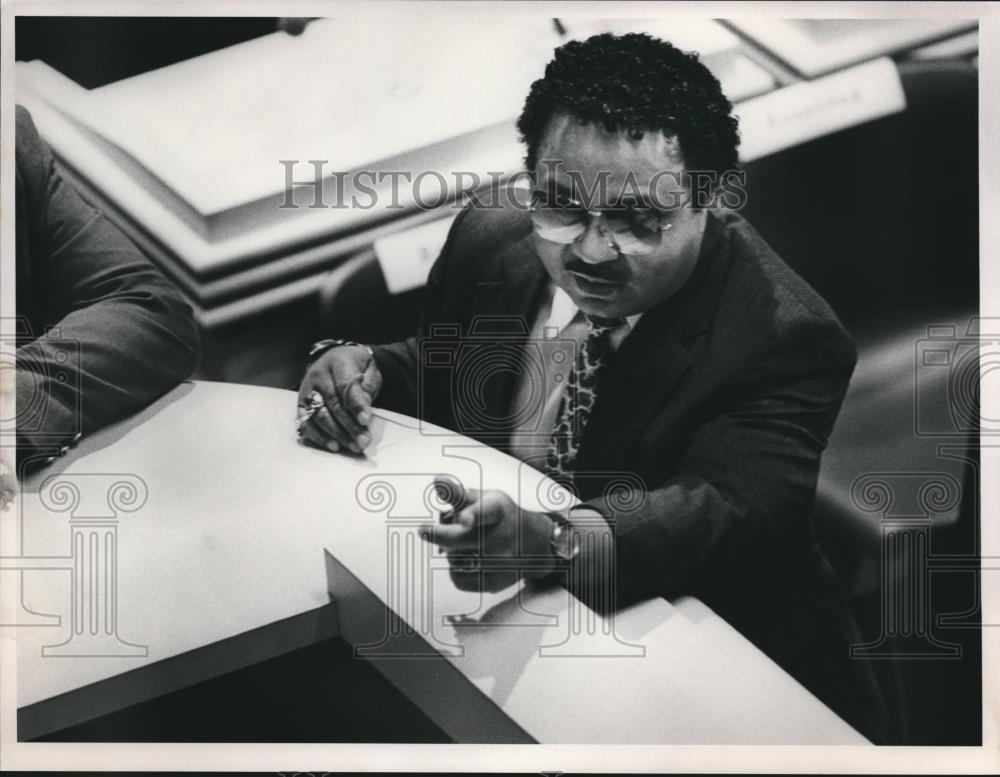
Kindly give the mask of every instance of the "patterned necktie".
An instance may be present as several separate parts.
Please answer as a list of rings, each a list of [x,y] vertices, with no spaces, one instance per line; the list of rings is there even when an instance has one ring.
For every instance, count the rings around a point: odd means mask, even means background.
[[[546,463],[547,474],[554,479],[566,483],[570,482],[582,434],[595,403],[600,372],[607,362],[611,353],[610,336],[613,331],[626,323],[624,319],[607,319],[588,316],[588,333],[580,349],[563,391],[555,425],[551,438]]]

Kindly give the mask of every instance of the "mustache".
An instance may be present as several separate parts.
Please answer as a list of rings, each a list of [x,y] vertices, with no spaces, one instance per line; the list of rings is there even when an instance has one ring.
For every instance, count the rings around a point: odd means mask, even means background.
[[[627,268],[624,264],[618,264],[610,262],[599,264],[589,264],[576,257],[565,264],[565,270],[602,281],[622,283],[628,279]]]

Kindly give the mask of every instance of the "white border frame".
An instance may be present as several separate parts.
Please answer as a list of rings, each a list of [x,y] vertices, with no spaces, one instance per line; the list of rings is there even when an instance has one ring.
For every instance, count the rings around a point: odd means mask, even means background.
[[[121,770],[218,770],[529,771],[552,770],[575,771],[842,773],[1000,773],[1000,628],[983,628],[983,747],[852,747],[571,746],[272,744],[165,744],[19,743],[16,739],[16,657],[13,635],[0,632],[0,769]],[[1000,220],[1000,175],[995,138],[1000,137],[1000,117],[996,97],[1000,92],[1000,7],[982,3],[922,3],[774,2],[747,4],[710,2],[563,3],[485,2],[475,3],[440,2],[422,3],[419,11],[479,15],[523,13],[557,16],[639,17],[653,15],[725,17],[760,16],[796,18],[959,17],[980,19],[980,219],[981,259],[981,316],[1000,316]],[[277,3],[258,0],[123,0],[91,1],[2,0],[0,23],[0,167],[4,172],[0,194],[0,234],[4,257],[13,256],[14,246],[14,125],[13,97],[14,15],[107,15],[274,16]],[[395,0],[374,3],[283,0],[279,15],[320,16],[333,13],[370,13],[398,19],[412,4]],[[982,555],[1000,556],[1000,523],[985,518],[997,515],[1000,479],[982,478]],[[6,316],[14,304],[14,262],[5,260],[0,269],[0,303]],[[983,617],[986,622],[1000,623],[1000,586],[989,586],[989,575],[983,583]],[[982,472],[1000,472],[1000,448],[983,449]],[[983,417],[1000,418],[1000,396],[983,393]]]

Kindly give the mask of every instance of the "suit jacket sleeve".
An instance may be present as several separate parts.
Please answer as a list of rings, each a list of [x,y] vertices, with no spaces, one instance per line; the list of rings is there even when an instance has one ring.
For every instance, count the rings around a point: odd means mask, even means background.
[[[454,257],[459,253],[455,247],[463,222],[472,208],[466,207],[457,217],[451,227],[446,241],[428,276],[418,335],[401,342],[373,347],[376,361],[383,378],[383,385],[376,405],[414,417],[420,415],[419,379],[420,359],[418,338],[427,335],[430,323],[448,320],[445,314],[447,305],[446,288],[457,286],[453,274],[457,269]]]
[[[619,606],[656,595],[667,596],[728,585],[743,573],[751,573],[786,544],[795,544],[811,533],[809,515],[813,505],[821,455],[840,408],[857,357],[853,343],[835,321],[803,317],[748,362],[753,367],[728,394],[718,413],[696,430],[678,466],[662,484],[640,493],[603,497],[587,503],[610,520],[615,536],[617,572],[615,600]],[[620,505],[641,505],[626,512]]]
[[[72,440],[77,433],[87,434],[163,394],[192,373],[199,360],[199,337],[189,309],[178,293],[124,234],[87,203],[61,178],[49,149],[39,136],[27,111],[18,107],[16,125],[18,201],[26,206],[16,217],[27,220],[35,306],[45,325],[58,327],[58,338],[35,330],[35,340],[17,349],[18,438],[25,448]],[[42,410],[22,417],[21,408],[38,410],[37,396],[47,397]]]

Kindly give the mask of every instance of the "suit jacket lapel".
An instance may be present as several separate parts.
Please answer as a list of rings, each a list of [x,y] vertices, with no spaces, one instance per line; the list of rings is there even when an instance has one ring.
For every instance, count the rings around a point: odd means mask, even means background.
[[[605,472],[620,464],[656,410],[666,401],[676,384],[691,366],[692,358],[684,344],[667,324],[659,310],[645,315],[615,355],[612,365],[601,375],[597,401],[584,431],[577,459],[577,469]]]
[[[678,293],[645,314],[614,356],[613,365],[602,375],[597,400],[581,441],[577,464],[579,470],[606,471],[620,465],[655,413],[669,398],[676,385],[690,368],[693,360],[688,345],[693,337],[707,329],[717,302],[721,284],[727,274],[729,256],[721,239],[722,227],[713,213],[709,213],[697,264],[691,277]]]

